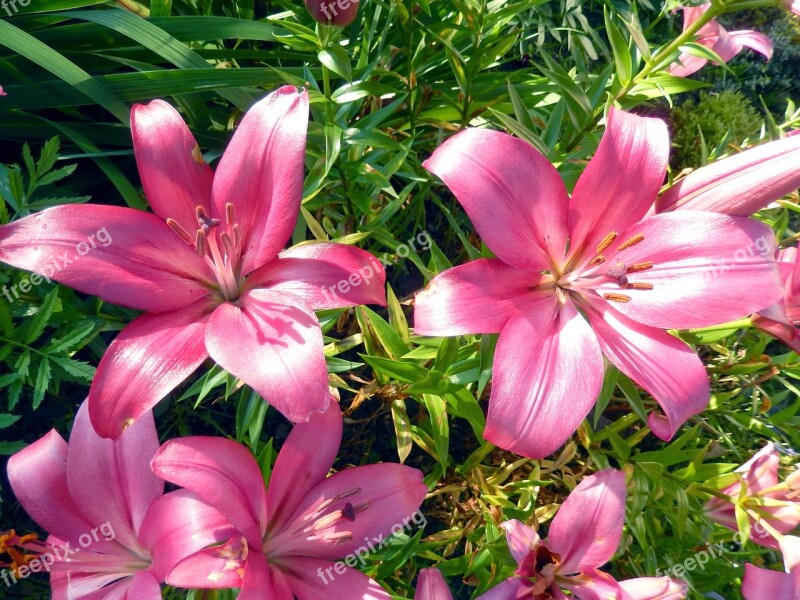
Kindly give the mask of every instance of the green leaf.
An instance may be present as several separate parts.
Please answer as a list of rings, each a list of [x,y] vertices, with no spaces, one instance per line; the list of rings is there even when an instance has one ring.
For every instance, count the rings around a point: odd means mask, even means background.
[[[605,25],[616,67],[616,73],[620,83],[624,86],[630,82],[633,76],[633,70],[630,52],[628,45],[621,32],[614,23],[608,10],[604,6],[604,15]]]
[[[39,338],[43,332],[54,309],[58,298],[58,288],[53,288],[45,297],[37,311],[25,325],[23,328],[23,340],[25,344],[29,344]]]
[[[449,450],[449,424],[447,416],[446,403],[443,398],[435,395],[427,394],[422,394],[422,402],[426,408],[430,417],[431,429],[436,453],[435,457],[441,466],[443,471],[446,471],[449,462],[448,458]]]
[[[33,402],[32,406],[34,410],[38,408],[43,400],[51,378],[51,372],[49,360],[47,358],[43,358],[39,366],[38,374],[36,380],[34,390]]]
[[[184,44],[153,24],[127,11],[121,10],[109,10],[107,11],[78,11],[70,13],[71,17],[99,23],[126,36],[142,45],[181,69],[204,68],[214,70],[214,66]],[[252,103],[252,97],[243,91],[217,89],[217,93],[243,110],[248,109]]]
[[[349,82],[352,82],[352,75],[350,59],[345,49],[340,46],[336,45],[322,50],[318,53],[318,58],[321,64]]]
[[[412,447],[411,425],[405,405],[405,401],[401,400],[394,400],[391,405],[391,411],[395,432],[399,461],[400,463],[404,463],[411,451]]]
[[[62,55],[29,34],[5,21],[0,18],[0,44],[7,47],[25,57],[69,84],[94,102],[102,106],[127,126],[129,122],[129,109],[117,96],[100,83],[88,73]]]
[[[360,82],[349,83],[342,86],[333,92],[331,97],[336,103],[343,104],[351,102],[370,96],[385,97],[397,95],[396,89],[383,84],[372,82],[358,81]]]
[[[4,414],[0,414],[0,429],[6,428],[12,425],[22,417],[20,415]]]

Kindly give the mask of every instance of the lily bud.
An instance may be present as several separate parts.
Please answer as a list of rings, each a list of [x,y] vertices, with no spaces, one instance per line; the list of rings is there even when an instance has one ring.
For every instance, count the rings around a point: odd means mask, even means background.
[[[344,27],[353,22],[358,12],[360,0],[304,0],[306,8],[315,20],[322,24],[340,27]]]

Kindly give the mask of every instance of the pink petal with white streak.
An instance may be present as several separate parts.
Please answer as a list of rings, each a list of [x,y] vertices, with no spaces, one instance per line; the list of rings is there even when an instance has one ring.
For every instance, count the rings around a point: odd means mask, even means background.
[[[495,445],[531,458],[544,458],[568,440],[591,409],[600,391],[604,368],[599,345],[587,322],[568,301],[559,311],[555,299],[546,292],[540,300],[515,314],[506,324],[499,337],[493,364],[493,382],[484,437]]]

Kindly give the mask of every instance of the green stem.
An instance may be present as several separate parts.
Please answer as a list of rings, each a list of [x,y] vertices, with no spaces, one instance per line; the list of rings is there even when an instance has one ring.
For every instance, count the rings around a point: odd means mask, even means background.
[[[733,329],[748,328],[752,326],[752,319],[749,317],[721,324],[707,327],[688,330],[691,333],[704,333],[718,331],[723,331]]]
[[[698,18],[695,22],[673,41],[652,57],[650,62],[619,91],[614,98],[615,101],[620,101],[639,83],[653,72],[667,57],[693,38],[700,29],[720,15],[726,12],[725,7],[719,0],[712,0],[711,7]],[[605,111],[601,110],[590,121],[565,148],[563,152],[568,153],[579,145],[585,134],[594,129]]]

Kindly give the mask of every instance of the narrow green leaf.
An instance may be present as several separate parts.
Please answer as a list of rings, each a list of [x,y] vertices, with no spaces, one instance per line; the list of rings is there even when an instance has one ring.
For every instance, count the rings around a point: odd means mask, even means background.
[[[52,73],[103,107],[125,124],[129,125],[129,108],[109,90],[98,82],[95,78],[59,53],[37,39],[0,18],[0,44],[7,47]]]

